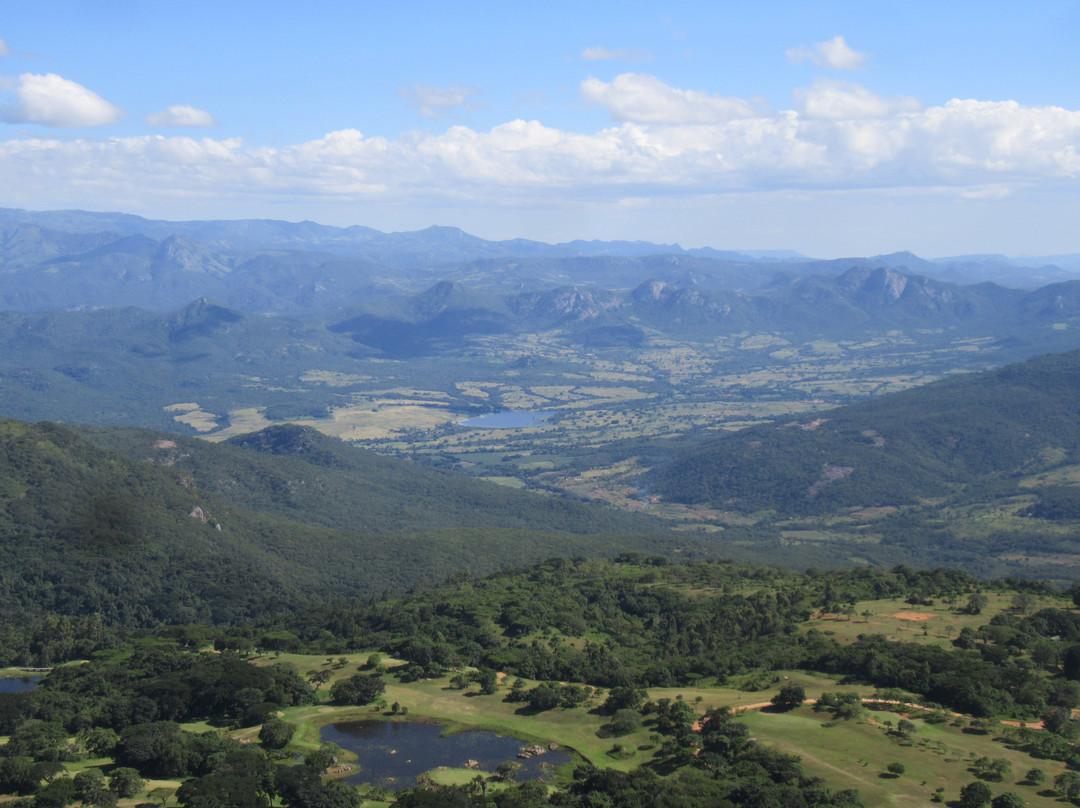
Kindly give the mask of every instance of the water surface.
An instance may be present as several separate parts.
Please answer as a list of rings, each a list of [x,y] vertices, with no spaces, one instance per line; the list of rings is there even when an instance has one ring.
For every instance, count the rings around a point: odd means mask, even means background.
[[[553,775],[552,767],[570,762],[570,756],[561,750],[549,751],[543,755],[520,760],[517,755],[527,744],[514,738],[483,731],[469,731],[442,737],[444,727],[432,723],[366,720],[329,725],[323,728],[320,740],[333,742],[358,755],[359,771],[343,781],[353,785],[370,784],[396,790],[415,786],[417,776],[439,767],[463,768],[469,760],[477,761],[481,770],[493,773],[501,762],[510,760],[523,764],[515,779],[519,781]]]
[[[11,693],[22,692],[33,689],[42,677],[39,675],[13,678],[0,678],[0,693]]]
[[[494,428],[505,429],[535,426],[549,418],[555,413],[551,411],[540,411],[530,412],[503,410],[463,420],[458,423],[464,426],[482,428]]]

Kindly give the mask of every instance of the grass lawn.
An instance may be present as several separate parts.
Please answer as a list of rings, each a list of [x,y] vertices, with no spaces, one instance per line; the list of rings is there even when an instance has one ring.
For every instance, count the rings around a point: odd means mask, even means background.
[[[20,679],[43,675],[47,671],[27,669],[22,667],[9,667],[5,668],[0,668],[0,679]]]
[[[495,695],[478,695],[475,690],[457,690],[448,688],[449,678],[425,682],[399,684],[388,678],[384,697],[387,704],[397,702],[408,710],[408,716],[392,717],[377,708],[314,706],[286,710],[285,718],[299,727],[293,746],[299,750],[317,746],[319,729],[328,723],[369,718],[382,718],[388,720],[427,720],[446,725],[449,731],[472,729],[486,730],[520,739],[523,745],[534,743],[545,745],[551,741],[568,748],[596,765],[629,770],[651,758],[651,752],[637,747],[651,745],[647,728],[618,739],[618,743],[635,748],[635,754],[622,761],[606,755],[614,739],[598,737],[597,733],[608,720],[606,716],[588,712],[589,706],[567,709],[559,708],[537,714],[520,713],[522,705],[502,701],[508,690],[502,687]]]
[[[930,725],[919,719],[910,719],[917,729],[909,742],[889,733],[883,722],[897,723],[901,716],[887,712],[868,712],[863,720],[833,722],[829,713],[806,706],[786,713],[750,712],[741,717],[757,740],[801,757],[807,772],[822,778],[833,789],[858,789],[867,806],[926,805],[937,788],[943,788],[946,800],[957,800],[960,787],[978,778],[968,768],[979,757],[1004,758],[1012,764],[1012,773],[1001,782],[986,781],[995,795],[1009,790],[1020,794],[1029,806],[1056,805],[1056,798],[1039,794],[1046,788],[1016,785],[1030,768],[1041,768],[1051,779],[1065,769],[1063,763],[1038,759],[994,741],[992,735],[971,735],[949,724]],[[897,778],[886,773],[886,766],[894,762],[903,764],[905,772]]]
[[[1011,610],[1012,596],[987,591],[987,605],[979,615],[962,614],[940,600],[932,606],[913,606],[900,599],[886,599],[860,602],[855,605],[853,615],[828,614],[803,622],[804,629],[816,628],[841,642],[852,642],[861,634],[882,634],[893,640],[944,646],[950,644],[964,627],[975,629],[987,623],[996,615]],[[1071,602],[1063,598],[1035,597],[1033,609],[1071,607]],[[957,604],[963,606],[966,598]]]

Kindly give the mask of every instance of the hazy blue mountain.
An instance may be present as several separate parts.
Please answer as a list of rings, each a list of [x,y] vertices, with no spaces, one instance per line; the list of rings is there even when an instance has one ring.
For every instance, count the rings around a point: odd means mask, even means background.
[[[928,261],[906,252],[873,257],[813,260],[785,250],[738,251],[633,241],[576,241],[552,245],[525,239],[487,241],[456,228],[435,226],[413,232],[385,233],[362,226],[341,227],[269,220],[167,222],[118,213],[0,209],[0,309],[34,310],[132,305],[168,311],[202,295],[248,312],[290,314],[325,313],[395,293],[421,291],[440,279],[492,290],[544,291],[568,285],[628,290],[653,279],[707,290],[751,292],[779,282],[814,275],[841,275],[854,269],[890,269],[963,284],[991,281],[1008,287],[1029,288],[1080,276],[1080,258],[1060,255],[1061,265],[984,255]]]

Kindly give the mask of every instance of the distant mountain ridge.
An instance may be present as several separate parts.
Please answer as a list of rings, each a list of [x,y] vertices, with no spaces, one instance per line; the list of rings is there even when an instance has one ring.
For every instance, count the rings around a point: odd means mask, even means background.
[[[507,292],[463,282],[440,281],[419,292],[383,297],[323,319],[258,315],[203,297],[165,314],[129,306],[88,311],[0,312],[0,411],[12,417],[178,429],[170,405],[195,400],[218,414],[237,406],[254,379],[297,380],[312,368],[351,373],[357,359],[463,358],[492,336],[543,332],[571,346],[594,348],[635,348],[656,339],[705,342],[744,332],[782,335],[794,344],[824,338],[845,342],[903,330],[928,345],[954,346],[956,339],[977,338],[999,364],[1075,347],[1080,321],[1080,281],[1068,281],[1028,292],[987,284],[960,286],[881,267],[852,269],[840,275],[797,277],[747,292],[716,291],[654,278],[626,291],[579,285]],[[268,386],[257,400],[273,420],[324,417],[333,391],[295,392],[296,382]]]
[[[719,291],[751,291],[782,280],[811,275],[836,275],[857,268],[888,268],[957,283],[994,282],[1002,285],[1029,288],[1080,276],[1080,256],[1056,256],[1059,266],[1048,260],[974,256],[928,261],[906,252],[867,258],[814,260],[786,251],[758,250],[743,252],[634,241],[575,241],[553,245],[525,239],[487,241],[455,228],[434,226],[416,232],[385,233],[363,226],[340,227],[269,220],[166,222],[118,213],[0,209],[0,309],[27,311],[80,307],[93,308],[132,305],[159,310],[174,309],[203,295],[248,312],[298,315],[328,311],[401,291],[419,292],[441,278],[493,289],[543,291],[563,285],[598,285],[625,291],[653,278]]]
[[[1004,288],[990,283],[961,286],[885,267],[859,266],[837,275],[800,276],[751,291],[721,291],[681,285],[667,280],[650,279],[627,291],[584,285],[565,285],[546,290],[505,293],[477,290],[466,284],[444,281],[419,294],[399,297],[397,303],[383,302],[354,317],[330,322],[329,330],[377,350],[393,350],[399,355],[438,352],[445,340],[486,333],[512,333],[525,330],[562,328],[586,339],[589,329],[619,327],[683,338],[709,338],[742,330],[840,338],[895,329],[948,329],[951,334],[992,334],[998,339],[1048,339],[1046,351],[1055,348],[1053,329],[1080,325],[1080,281],[1070,281],[1031,291]]]

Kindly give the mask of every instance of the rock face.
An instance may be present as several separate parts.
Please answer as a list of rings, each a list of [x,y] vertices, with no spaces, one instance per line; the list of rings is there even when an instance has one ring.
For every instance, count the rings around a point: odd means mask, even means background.
[[[151,273],[156,277],[175,272],[194,272],[212,275],[225,275],[232,271],[231,262],[227,257],[216,252],[202,244],[184,236],[172,235],[165,239],[154,254],[151,266]]]

